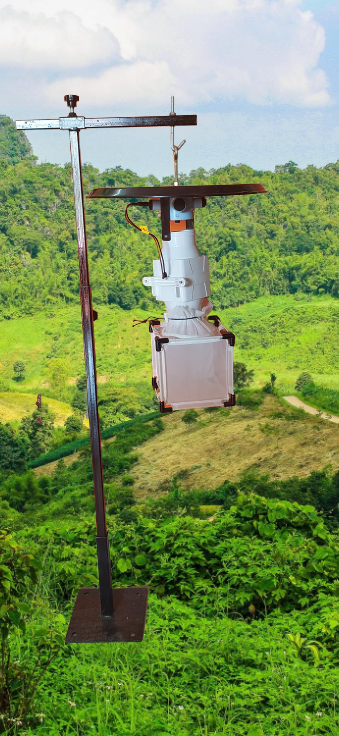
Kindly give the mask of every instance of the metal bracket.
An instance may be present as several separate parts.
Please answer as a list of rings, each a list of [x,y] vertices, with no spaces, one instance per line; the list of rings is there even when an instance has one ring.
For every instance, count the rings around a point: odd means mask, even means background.
[[[188,279],[181,277],[167,277],[163,279],[156,277],[144,277],[141,282],[146,286],[152,286],[156,285],[167,286],[177,286],[177,287],[187,285]]]
[[[77,117],[59,117],[59,126],[61,130],[68,130],[85,129],[85,117]]]

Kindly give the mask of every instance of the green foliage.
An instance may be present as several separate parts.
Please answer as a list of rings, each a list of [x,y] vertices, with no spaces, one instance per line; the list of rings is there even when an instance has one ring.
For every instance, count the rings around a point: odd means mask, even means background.
[[[29,461],[28,466],[32,468],[41,466],[70,455],[79,450],[90,446],[90,437],[88,436],[72,441],[38,457],[35,461]],[[129,421],[121,423],[103,430],[101,433],[101,439],[109,439],[122,432],[124,432],[125,428],[135,425],[139,425],[150,420],[155,419],[161,422],[158,412],[154,412]]]
[[[241,362],[234,361],[233,366],[233,371],[234,387],[236,391],[238,391],[245,387],[248,387],[253,380],[254,372],[253,370],[248,370],[245,364]]]
[[[15,379],[16,381],[20,381],[24,380],[26,368],[25,369],[25,364],[21,361],[16,361],[13,366],[13,370],[15,374]]]
[[[198,412],[194,409],[189,409],[183,413],[181,417],[182,421],[187,424],[189,424],[196,423],[199,416]]]
[[[73,409],[78,411],[82,413],[86,412],[87,408],[86,392],[87,386],[87,378],[86,374],[78,378],[76,385],[76,391],[72,399],[71,404]]]
[[[267,195],[240,198],[216,199],[196,216],[197,243],[200,251],[210,256],[213,301],[216,309],[225,309],[267,294],[331,294],[338,297],[338,208],[337,199],[339,168],[337,164],[320,168],[310,166],[303,170],[289,164],[278,168],[276,172],[257,172],[249,167],[226,166],[207,172],[201,168],[181,178],[187,184],[233,184],[242,179],[262,182],[268,190]],[[30,156],[11,154],[12,144],[25,140],[19,133],[11,134],[8,152],[2,157],[19,163],[4,168],[2,175],[2,192],[0,200],[1,304],[6,316],[31,313],[42,306],[78,302],[77,252],[70,164],[62,167],[45,163],[37,165]],[[150,309],[153,301],[149,291],[141,282],[155,254],[153,241],[128,227],[124,219],[124,203],[119,201],[109,202],[91,200],[87,204],[87,220],[91,278],[95,299],[98,304],[117,305],[128,311],[138,306]],[[148,180],[120,167],[100,173],[87,163],[84,168],[84,187],[87,192],[94,187],[117,186],[144,186]],[[160,224],[151,212],[135,211],[134,217],[158,235]],[[12,123],[4,117],[1,130],[8,130]]]
[[[31,470],[20,475],[10,475],[7,479],[3,480],[0,491],[0,497],[6,501],[14,509],[21,512],[33,510],[51,499],[51,479],[45,476],[37,477]]]
[[[66,432],[66,433],[71,435],[80,433],[82,429],[82,422],[78,416],[76,415],[71,415],[71,416],[67,418],[64,425]]]
[[[236,399],[238,404],[252,410],[258,408],[263,403],[264,399],[264,395],[263,391],[256,390],[256,391],[249,389],[244,388],[237,393]]]
[[[111,488],[107,484],[105,488],[106,499],[107,497],[108,513],[111,514],[117,514],[124,509],[129,508],[135,504],[136,502],[132,489],[128,486],[119,487],[112,484]]]
[[[48,370],[49,379],[54,389],[62,395],[66,385],[66,383],[70,373],[70,367],[68,361],[61,358],[53,358],[49,361]]]
[[[0,473],[3,471],[19,471],[25,468],[28,454],[28,443],[22,435],[14,433],[15,432],[9,423],[4,424],[0,422]]]
[[[47,405],[43,404],[40,409],[35,410],[31,415],[23,418],[21,422],[21,431],[23,435],[28,441],[29,448],[28,455],[30,460],[33,460],[46,452],[48,448],[53,444],[54,415],[49,410]],[[37,421],[41,417],[41,424]]]
[[[303,371],[298,377],[296,382],[295,385],[295,389],[298,391],[302,392],[305,386],[311,382],[312,380],[312,376],[307,371]]]
[[[23,159],[30,156],[33,162],[32,155],[32,148],[27,137],[23,131],[17,131],[15,125],[11,119],[4,115],[0,115],[0,163],[12,165],[16,164]]]
[[[331,389],[317,385],[312,380],[303,386],[301,393],[306,402],[308,401],[323,410],[331,414],[339,414],[339,391],[335,389]]]
[[[174,476],[169,494],[136,505],[125,466],[135,462],[135,448],[161,430],[164,420],[133,421],[121,428],[106,450],[105,486],[114,588],[149,584],[151,593],[143,646],[132,648],[120,645],[98,648],[95,658],[89,648],[68,647],[59,655],[66,620],[53,612],[61,609],[68,621],[79,587],[98,585],[90,458],[66,467],[61,460],[46,487],[45,496],[29,506],[28,497],[34,493],[27,476],[21,476],[28,501],[20,507],[27,521],[16,535],[22,548],[30,548],[39,564],[33,594],[48,599],[50,610],[35,605],[24,635],[14,632],[11,640],[13,667],[9,688],[14,706],[5,719],[16,718],[33,733],[42,728],[54,736],[66,729],[69,734],[88,733],[92,726],[104,736],[124,733],[190,735],[221,733],[243,736],[256,733],[286,736],[307,724],[306,714],[315,724],[314,736],[322,725],[334,734],[339,724],[330,701],[339,682],[338,611],[339,539],[310,504],[326,502],[329,514],[338,497],[338,478],[325,471],[306,478],[275,481],[249,473],[236,484],[225,481],[217,490],[183,492],[179,487],[184,473]],[[20,491],[13,478],[6,488],[6,498],[13,500]],[[31,700],[28,688],[40,675]],[[288,498],[302,499],[306,505],[291,502]],[[215,518],[201,518],[208,515],[207,503]],[[225,730],[226,715],[232,730]],[[26,589],[25,600],[31,601]]]
[[[65,620],[62,614],[49,613],[49,621],[47,617],[47,606],[32,599],[31,592],[37,582],[38,571],[42,568],[33,550],[21,545],[15,535],[0,531],[0,624],[1,646],[0,681],[0,710],[1,714],[0,733],[12,733],[30,719],[38,685],[44,674],[63,646],[63,636]],[[22,642],[19,657],[15,658],[18,653],[18,642]]]

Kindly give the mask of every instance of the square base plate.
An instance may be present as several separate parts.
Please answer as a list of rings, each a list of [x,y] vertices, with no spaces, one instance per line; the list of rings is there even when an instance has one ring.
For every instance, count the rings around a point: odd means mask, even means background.
[[[148,594],[148,586],[143,586],[124,589],[113,589],[113,599],[114,611],[112,617],[101,617],[100,598],[100,589],[81,588],[78,593],[65,640],[66,643],[130,642],[139,642],[143,639],[146,617]]]

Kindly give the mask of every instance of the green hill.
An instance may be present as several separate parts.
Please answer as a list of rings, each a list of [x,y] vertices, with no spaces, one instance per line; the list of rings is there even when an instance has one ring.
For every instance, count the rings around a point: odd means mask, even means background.
[[[229,165],[207,172],[201,168],[181,177],[180,184],[213,184],[259,181],[267,188],[269,194],[246,197],[214,198],[196,217],[197,242],[201,253],[210,255],[212,298],[216,309],[225,309],[265,295],[299,294],[338,295],[339,207],[339,164],[329,164],[322,168],[310,166],[303,170],[289,163],[278,167],[276,172],[256,171],[244,165],[234,166]],[[25,137],[18,137],[8,118],[2,116],[0,123],[1,192],[0,199],[0,313],[5,318],[78,302],[78,269],[73,196],[70,163],[62,167],[49,164],[39,164],[30,156]],[[124,202],[88,200],[86,204],[91,276],[94,300],[97,305],[116,304],[127,310],[139,307],[153,310],[155,306],[149,291],[141,282],[143,276],[151,273],[155,253],[153,239],[132,230],[124,220]],[[98,186],[129,186],[159,183],[152,175],[142,177],[120,167],[101,173],[87,163],[84,167],[84,193]],[[147,223],[150,230],[160,235],[160,222],[152,213],[135,211],[134,220]],[[172,180],[165,178],[163,184]]]

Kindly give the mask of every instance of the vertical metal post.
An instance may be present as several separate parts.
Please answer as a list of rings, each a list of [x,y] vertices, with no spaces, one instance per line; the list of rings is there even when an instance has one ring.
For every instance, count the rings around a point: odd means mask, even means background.
[[[108,617],[113,615],[113,597],[111,575],[111,564],[106,519],[103,477],[101,447],[100,426],[97,403],[97,383],[92,300],[89,275],[82,175],[79,130],[69,130],[70,142],[77,234],[80,277],[80,294],[84,349],[85,362],[87,378],[87,395],[93,474],[97,533],[97,550],[100,592],[101,615]]]

